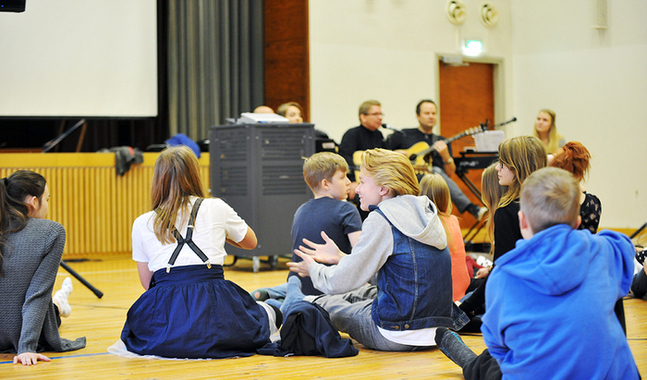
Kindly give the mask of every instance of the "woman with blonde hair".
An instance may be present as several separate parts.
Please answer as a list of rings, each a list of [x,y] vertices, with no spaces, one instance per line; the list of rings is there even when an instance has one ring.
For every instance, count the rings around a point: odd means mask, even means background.
[[[294,102],[287,102],[289,103],[284,103],[279,106],[277,110],[277,114],[286,117],[289,121],[289,123],[303,123],[303,114],[302,107],[298,103]]]
[[[137,263],[140,280],[145,291],[129,310],[121,338],[127,350],[136,354],[178,358],[217,358],[249,356],[270,342],[269,336],[277,329],[283,317],[279,310],[262,302],[257,302],[244,290],[234,283],[224,279],[223,265],[226,255],[225,242],[243,249],[252,249],[258,244],[254,232],[236,212],[221,199],[205,198],[197,159],[193,151],[183,145],[164,150],[156,160],[151,190],[152,210],[138,217],[132,225],[133,258]]]
[[[564,137],[557,133],[556,122],[556,113],[548,108],[540,110],[536,119],[533,134],[535,137],[539,138],[548,154],[553,154],[564,145],[565,141]]]
[[[304,261],[287,263],[290,269],[303,277],[310,276],[314,286],[326,294],[308,300],[328,310],[333,325],[370,349],[389,351],[411,351],[433,347],[436,328],[442,326],[459,330],[467,321],[467,317],[457,308],[452,299],[451,256],[447,246],[446,236],[436,208],[426,196],[419,196],[420,188],[411,163],[404,155],[388,150],[376,148],[363,152],[360,170],[360,183],[357,189],[362,210],[371,211],[364,222],[358,243],[353,247],[350,255],[346,255],[322,232],[326,244],[315,244],[307,240],[294,252]],[[284,306],[304,298],[297,278],[291,277]],[[377,274],[377,286],[364,285]],[[317,262],[337,262],[336,266],[326,266]]]

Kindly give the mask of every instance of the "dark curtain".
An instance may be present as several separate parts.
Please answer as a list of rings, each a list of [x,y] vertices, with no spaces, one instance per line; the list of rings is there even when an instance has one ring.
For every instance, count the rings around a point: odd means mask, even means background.
[[[264,95],[263,48],[263,0],[168,0],[168,76],[169,128],[170,134],[183,133],[196,141],[208,138],[210,126],[226,123],[226,118],[238,117],[241,112],[249,112],[257,106],[263,104]]]

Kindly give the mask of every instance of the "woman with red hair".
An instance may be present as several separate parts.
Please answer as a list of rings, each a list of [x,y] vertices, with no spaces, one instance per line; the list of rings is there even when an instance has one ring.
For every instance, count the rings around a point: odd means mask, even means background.
[[[578,142],[573,141],[568,143],[561,147],[551,161],[550,166],[557,167],[571,172],[579,183],[580,189],[582,193],[580,199],[580,215],[582,219],[579,229],[587,229],[594,234],[597,232],[601,214],[601,202],[596,196],[587,192],[582,183],[590,167],[590,161],[591,155],[585,146]]]

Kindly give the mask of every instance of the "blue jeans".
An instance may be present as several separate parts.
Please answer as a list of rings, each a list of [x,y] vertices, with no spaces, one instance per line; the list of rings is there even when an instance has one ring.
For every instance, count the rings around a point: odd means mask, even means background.
[[[384,351],[402,351],[407,352],[432,348],[429,346],[421,346],[423,347],[405,345],[393,342],[385,338],[380,332],[377,326],[373,321],[372,316],[372,305],[373,301],[377,295],[377,287],[370,285],[366,285],[353,291],[337,295],[325,295],[317,296],[312,302],[321,306],[327,311],[334,326],[340,331],[347,333],[349,336],[370,349]]]
[[[441,175],[446,182],[448,186],[450,193],[451,199],[452,201],[459,211],[461,213],[465,212],[472,202],[469,199],[452,179],[446,174],[444,170],[438,167],[434,166],[433,169],[434,172]]]

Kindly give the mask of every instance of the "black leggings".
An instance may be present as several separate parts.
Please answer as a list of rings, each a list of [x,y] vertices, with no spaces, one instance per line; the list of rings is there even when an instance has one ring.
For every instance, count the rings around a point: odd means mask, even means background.
[[[634,276],[631,286],[631,290],[636,298],[644,298],[647,293],[647,275],[643,269],[638,273]]]

